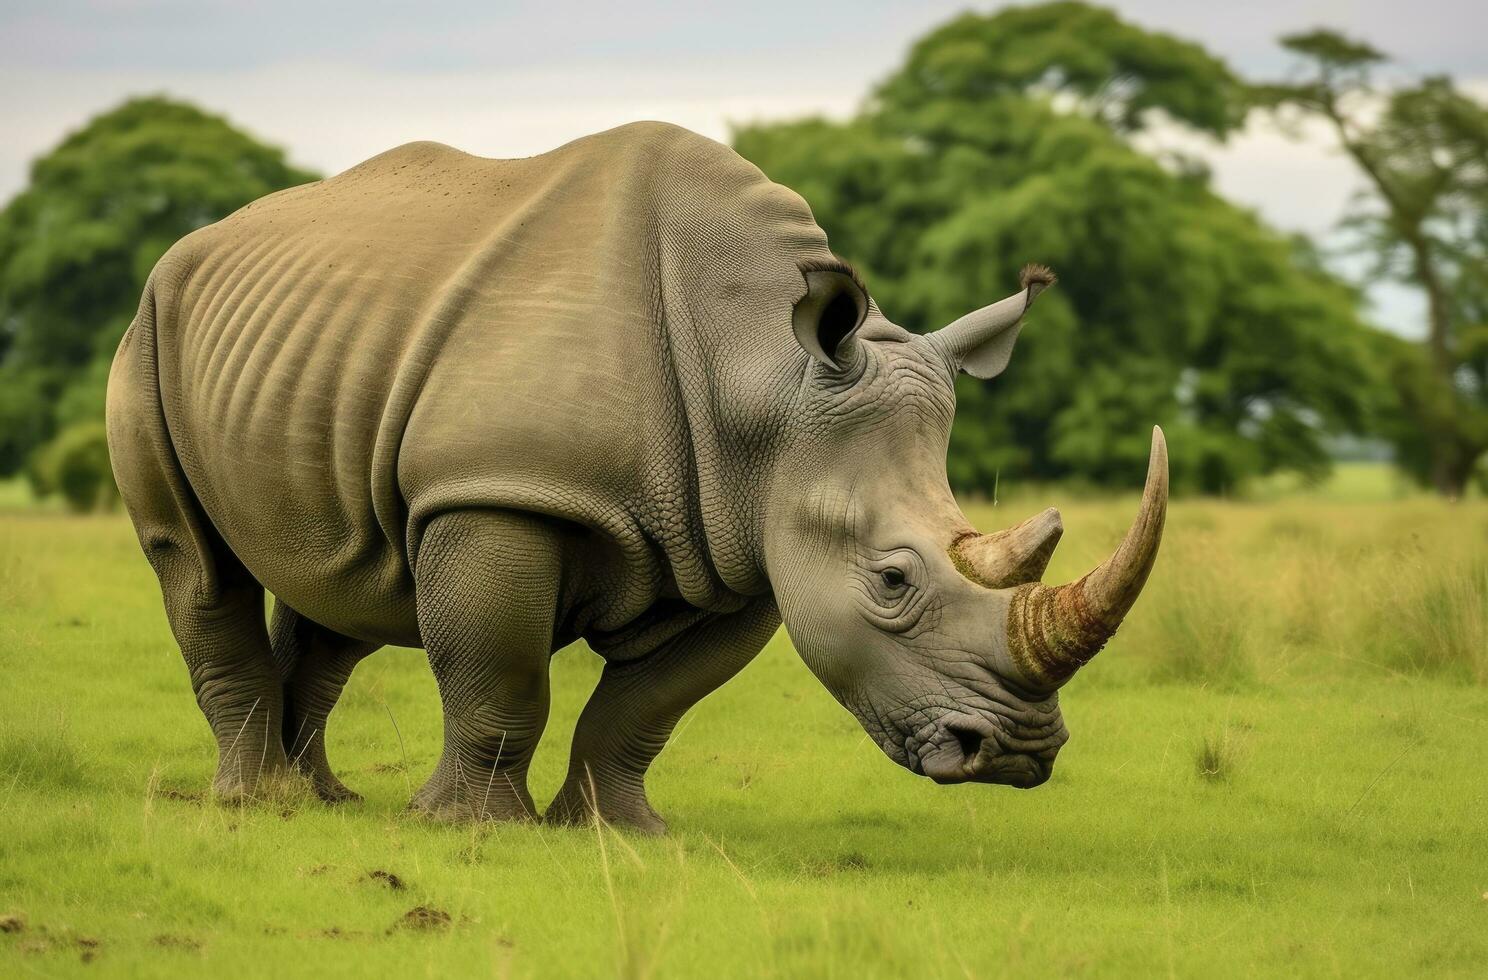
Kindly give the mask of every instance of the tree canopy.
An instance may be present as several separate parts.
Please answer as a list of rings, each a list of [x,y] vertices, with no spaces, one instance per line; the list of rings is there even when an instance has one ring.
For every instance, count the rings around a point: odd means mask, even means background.
[[[14,473],[60,426],[101,418],[103,387],[112,351],[134,313],[146,277],[158,258],[179,238],[274,190],[315,179],[316,175],[288,164],[281,150],[260,143],[222,119],[181,102],[153,97],[134,99],[93,119],[32,165],[29,185],[0,212],[0,474]]]
[[[1111,10],[1078,2],[1055,2],[1007,8],[992,15],[964,13],[914,43],[902,67],[878,91],[882,109],[910,113],[940,113],[953,104],[961,121],[975,128],[979,116],[1004,98],[1040,93],[1062,96],[1064,103],[1122,133],[1144,128],[1157,114],[1220,138],[1242,125],[1246,112],[1243,85],[1222,62],[1198,44],[1126,23]]]
[[[1107,11],[1072,2],[961,16],[923,38],[856,117],[843,123],[817,119],[746,126],[735,131],[735,146],[773,178],[802,192],[839,252],[861,267],[886,314],[912,330],[930,330],[1011,291],[1023,262],[1045,262],[1061,275],[1060,285],[1041,300],[1020,340],[1013,368],[990,383],[961,378],[949,472],[958,490],[990,492],[1000,475],[1127,486],[1140,482],[1152,422],[1169,428],[1175,483],[1208,492],[1231,491],[1250,476],[1288,468],[1315,475],[1327,468],[1326,435],[1363,426],[1370,369],[1368,332],[1356,317],[1354,293],[1325,274],[1308,250],[1213,193],[1201,173],[1171,169],[1134,148],[1127,136],[1152,110],[1222,137],[1246,112],[1247,96],[1222,63],[1194,45],[1126,24]]]
[[[1429,311],[1425,345],[1394,344],[1390,377],[1399,402],[1384,431],[1395,441],[1399,461],[1446,496],[1459,496],[1473,477],[1488,484],[1481,461],[1488,448],[1488,257],[1488,109],[1442,77],[1426,77],[1383,90],[1375,85],[1374,70],[1388,60],[1383,52],[1334,32],[1319,30],[1283,37],[1281,44],[1300,58],[1301,73],[1288,82],[1255,87],[1256,101],[1287,116],[1300,115],[1323,120],[1368,182],[1370,192],[1358,200],[1347,220],[1362,249],[1374,257],[1373,275],[1414,285],[1424,293]]]

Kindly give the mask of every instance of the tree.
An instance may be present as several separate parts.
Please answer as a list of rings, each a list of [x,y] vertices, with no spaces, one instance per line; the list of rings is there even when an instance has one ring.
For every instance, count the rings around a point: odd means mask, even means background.
[[[33,456],[30,475],[33,488],[41,497],[59,493],[72,510],[85,511],[116,504],[118,492],[114,481],[108,453],[105,423],[100,419],[68,427]]]
[[[883,108],[915,114],[928,112],[966,123],[974,136],[979,108],[1008,96],[1018,99],[1033,94],[1051,94],[1115,131],[1128,134],[1143,128],[1158,114],[1221,139],[1242,124],[1246,114],[1245,87],[1222,62],[1195,43],[1126,23],[1110,10],[1079,2],[1054,2],[1005,9],[991,15],[964,13],[914,43],[904,65],[878,89]],[[970,114],[944,112],[950,104]]]
[[[1284,115],[1321,119],[1367,181],[1369,189],[1346,221],[1375,259],[1374,274],[1412,284],[1422,290],[1428,310],[1425,350],[1397,347],[1392,375],[1404,417],[1392,432],[1402,461],[1444,496],[1459,497],[1474,476],[1488,483],[1479,461],[1488,449],[1488,214],[1488,108],[1456,89],[1449,78],[1429,77],[1382,92],[1374,83],[1374,71],[1388,60],[1380,51],[1331,31],[1319,30],[1282,37],[1281,45],[1298,55],[1302,65],[1297,80],[1257,87],[1257,100]]]
[[[146,276],[160,255],[180,237],[274,190],[315,179],[315,175],[287,164],[281,150],[263,145],[220,118],[180,102],[154,97],[134,99],[93,119],[32,165],[29,184],[0,214],[0,474],[16,473],[61,424],[99,420],[72,417],[82,405],[101,406],[107,361],[135,311]],[[76,384],[88,390],[68,392]]]
[[[1128,136],[1157,113],[1221,137],[1244,115],[1244,92],[1223,64],[1193,45],[1123,23],[1106,11],[1076,3],[1060,3],[957,18],[913,45],[904,67],[884,81],[859,116],[845,123],[812,120],[741,127],[735,146],[772,177],[802,192],[838,250],[858,265],[889,315],[910,329],[928,331],[1009,291],[1024,261],[1045,262],[1061,274],[1060,286],[1041,299],[1009,372],[988,383],[962,377],[949,473],[957,490],[989,493],[1000,478],[1079,479],[1128,487],[1142,478],[1150,423],[1169,428],[1175,483],[1213,493],[1232,491],[1250,476],[1286,468],[1318,476],[1328,465],[1324,436],[1364,425],[1368,349],[1353,292],[1318,269],[1309,252],[1213,194],[1202,172],[1171,169],[1133,148]]]

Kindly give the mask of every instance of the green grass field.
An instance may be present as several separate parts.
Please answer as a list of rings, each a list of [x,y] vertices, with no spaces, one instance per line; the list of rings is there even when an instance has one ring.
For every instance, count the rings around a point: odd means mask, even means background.
[[[333,721],[331,760],[366,802],[336,810],[291,800],[232,809],[203,800],[215,758],[146,565],[122,516],[75,517],[31,507],[9,490],[0,513],[0,976],[89,974],[639,976],[965,976],[1097,974],[1482,975],[1488,967],[1488,503],[1342,502],[1322,494],[1262,503],[1175,502],[1155,577],[1118,638],[1062,695],[1072,737],[1049,784],[1028,792],[984,786],[937,787],[891,765],[807,672],[782,633],[741,677],[691,712],[651,774],[651,799],[672,825],[667,839],[531,826],[436,827],[404,816],[401,807],[435,762],[441,731],[434,683],[419,653],[387,649],[361,665]],[[1073,577],[1119,538],[1136,500],[1070,503],[1047,495],[974,511],[980,527],[1003,526],[1052,501],[1064,507],[1067,534],[1050,577]],[[540,802],[557,789],[575,716],[598,674],[597,658],[577,647],[554,659],[554,713],[532,777]]]

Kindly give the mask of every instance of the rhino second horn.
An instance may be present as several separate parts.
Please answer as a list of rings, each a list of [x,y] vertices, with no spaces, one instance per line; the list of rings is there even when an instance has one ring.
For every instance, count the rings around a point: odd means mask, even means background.
[[[987,379],[997,376],[1006,368],[1021,327],[1021,318],[1042,291],[1058,280],[1047,266],[1031,264],[1024,267],[1020,275],[1021,291],[994,304],[969,313],[929,335],[953,369],[963,371],[976,378]]]
[[[1155,561],[1164,527],[1168,492],[1168,469],[1166,445],[1161,429],[1155,426],[1146,481],[1139,514],[1113,556],[1076,582],[1053,588],[1035,582],[1018,587],[1013,594],[1008,611],[1008,643],[1013,662],[1031,685],[1047,691],[1056,688],[1096,655],[1114,633],[1140,593]]]
[[[957,540],[951,547],[950,558],[964,577],[988,588],[1001,589],[1037,581],[1042,577],[1063,531],[1061,516],[1056,508],[1049,508],[1011,528],[985,535],[969,534]]]

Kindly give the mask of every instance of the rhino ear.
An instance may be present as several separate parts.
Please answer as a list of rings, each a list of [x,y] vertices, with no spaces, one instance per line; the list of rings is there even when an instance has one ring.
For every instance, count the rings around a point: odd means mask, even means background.
[[[1001,373],[1006,367],[1022,325],[1022,316],[1040,293],[1057,281],[1053,272],[1046,266],[1031,264],[1024,267],[1020,276],[1022,291],[988,307],[970,313],[929,335],[930,342],[939,349],[954,370],[959,370],[979,379],[989,379]]]
[[[850,351],[856,341],[854,335],[865,319],[868,307],[867,294],[855,277],[842,269],[808,269],[802,272],[807,288],[806,294],[796,303],[793,313],[794,332],[800,346],[817,361],[830,368],[839,368],[851,360]]]

